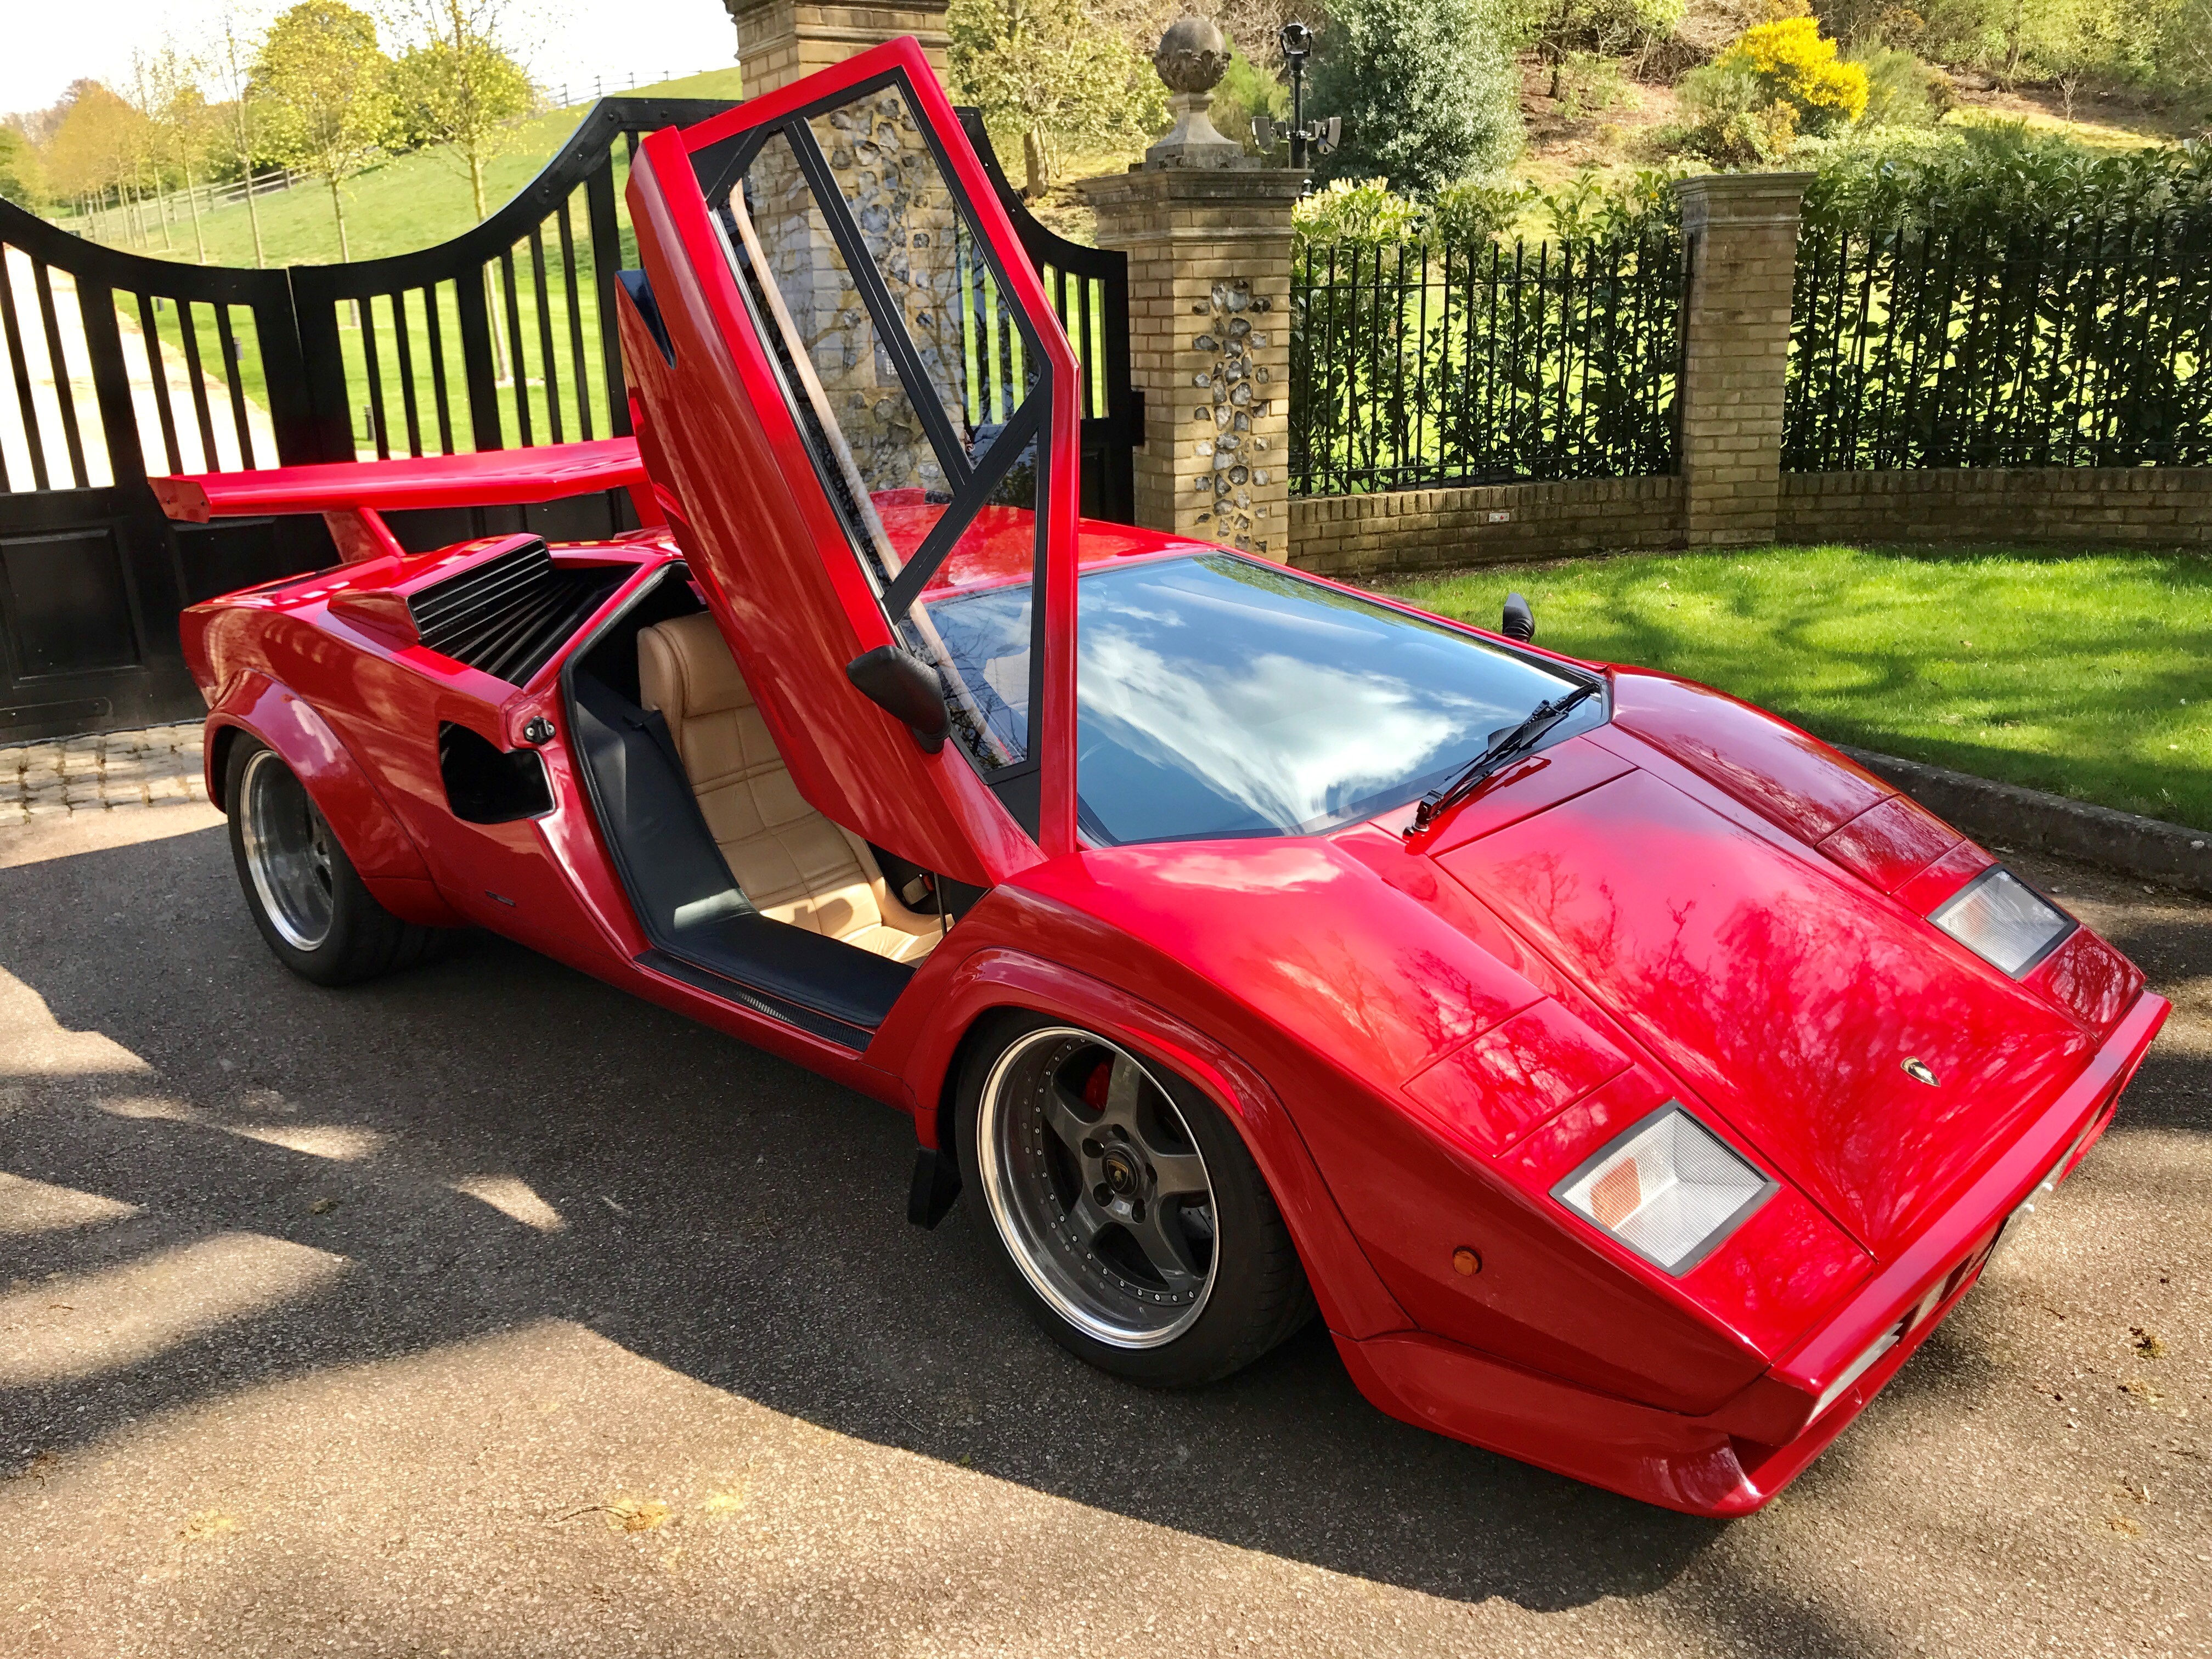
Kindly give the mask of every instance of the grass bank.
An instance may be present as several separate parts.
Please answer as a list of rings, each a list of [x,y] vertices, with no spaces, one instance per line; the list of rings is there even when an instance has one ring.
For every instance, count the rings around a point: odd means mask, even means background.
[[[541,320],[527,238],[516,245],[516,323],[508,324],[496,286],[490,295],[501,346],[520,361],[496,389],[501,428],[509,445],[520,441],[526,408],[530,436],[539,444],[550,441],[556,404],[563,437],[574,439],[584,429],[580,398],[591,396],[592,430],[602,437],[611,428],[605,397],[579,385],[567,362],[578,337],[595,360],[599,328],[595,269],[580,189],[569,202],[579,291],[575,318],[569,317],[554,228],[544,232],[550,289]],[[463,234],[477,222],[465,167],[447,146],[395,158],[343,185],[349,253],[356,262],[431,247]],[[403,454],[410,446],[405,418],[410,377],[422,445],[434,453],[445,446],[429,412],[435,380],[432,360],[441,358],[453,405],[454,447],[472,448],[456,295],[449,282],[434,293],[440,324],[434,353],[424,295],[410,295],[404,319],[394,317],[389,301],[377,301],[375,323],[382,342],[378,366],[392,451]],[[265,261],[270,266],[337,262],[340,254],[328,188],[311,182],[257,199]],[[517,126],[487,170],[487,199],[494,212],[529,183],[568,139],[590,107],[588,102],[552,111]],[[368,410],[370,374],[356,312],[349,306],[338,316],[355,440],[365,459],[374,453]],[[255,263],[252,228],[244,204],[203,215],[200,229],[210,264],[250,266]],[[623,95],[730,99],[738,96],[739,72],[734,66],[641,88]],[[232,319],[245,396],[264,410],[268,401],[258,343],[248,313],[237,310]],[[212,310],[198,306],[191,319],[201,363],[219,364],[223,349]],[[183,362],[184,327],[174,307],[163,307],[154,317],[165,356]],[[625,264],[635,258],[623,198],[628,167],[625,149],[615,149],[617,207]],[[198,246],[189,222],[171,224],[172,249],[137,249],[189,263]],[[404,376],[393,337],[404,321],[412,376]],[[559,371],[548,384],[544,336],[550,327]],[[123,306],[126,330],[139,326],[134,302]]]
[[[428,248],[458,235],[477,223],[465,164],[445,145],[398,156],[342,185],[349,255],[356,262]],[[328,185],[307,180],[291,190],[257,198],[265,261],[271,266],[338,262],[338,241]],[[534,178],[575,129],[591,106],[587,102],[554,110],[517,125],[487,170],[487,204],[494,212]],[[252,227],[243,203],[202,215],[201,228],[210,264],[252,267],[255,263]],[[638,88],[623,96],[736,99],[740,71],[732,66]],[[164,252],[156,232],[154,247],[132,250],[193,262],[197,248],[190,220],[176,218],[168,229],[174,246]],[[617,146],[617,185],[628,172]]]
[[[2212,559],[2184,554],[2100,553],[2064,556],[2004,550],[1948,552],[1830,545],[1720,554],[1622,557],[1483,569],[1383,586],[1425,608],[1494,628],[1507,590],[1524,592],[1537,611],[1540,643],[1581,656],[1656,667],[1717,686],[1778,713],[1822,737],[2185,824],[2212,830]]]

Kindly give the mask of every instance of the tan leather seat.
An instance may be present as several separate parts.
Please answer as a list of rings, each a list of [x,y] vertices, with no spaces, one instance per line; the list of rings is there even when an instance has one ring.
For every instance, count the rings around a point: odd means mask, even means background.
[[[702,612],[659,624],[639,633],[641,702],[664,714],[708,825],[744,896],[760,913],[902,962],[915,962],[935,946],[940,936],[939,919],[909,911],[891,894],[866,842],[834,823],[800,797],[716,623]]]

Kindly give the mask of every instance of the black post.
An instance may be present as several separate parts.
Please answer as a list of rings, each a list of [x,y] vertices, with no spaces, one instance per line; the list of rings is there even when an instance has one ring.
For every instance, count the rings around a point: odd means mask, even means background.
[[[1303,169],[1307,167],[1310,140],[1304,117],[1303,84],[1306,62],[1312,48],[1312,30],[1302,22],[1291,21],[1282,26],[1279,41],[1291,79],[1292,107],[1290,141],[1290,160],[1292,168]]]

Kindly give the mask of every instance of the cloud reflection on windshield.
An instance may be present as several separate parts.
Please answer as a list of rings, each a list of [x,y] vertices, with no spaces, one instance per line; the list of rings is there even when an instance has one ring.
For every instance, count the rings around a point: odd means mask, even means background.
[[[1085,725],[1103,728],[1118,744],[1159,765],[1177,769],[1270,826],[1294,826],[1329,815],[1405,776],[1434,769],[1473,743],[1487,710],[1462,697],[1419,692],[1402,680],[1364,675],[1271,652],[1224,663],[1166,654],[1117,627],[1093,623],[1082,634],[1082,713]]]

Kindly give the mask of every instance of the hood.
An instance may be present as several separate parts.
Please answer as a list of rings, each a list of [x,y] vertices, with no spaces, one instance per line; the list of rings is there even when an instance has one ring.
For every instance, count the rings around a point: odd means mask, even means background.
[[[1571,977],[1800,1189],[1879,1257],[1911,1236],[2083,1064],[2090,1040],[2074,1022],[1818,855],[1777,844],[1650,773],[1630,769],[1568,799],[1435,854],[1437,863]],[[1902,1069],[1907,1058],[1920,1060],[1939,1080],[1930,1087]]]

